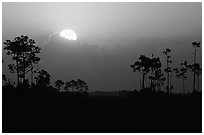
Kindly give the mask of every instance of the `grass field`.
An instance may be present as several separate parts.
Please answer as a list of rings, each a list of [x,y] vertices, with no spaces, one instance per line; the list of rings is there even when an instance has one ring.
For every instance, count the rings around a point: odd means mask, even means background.
[[[3,89],[3,109],[2,113],[3,123],[2,121],[3,132],[25,132],[29,133],[33,132],[37,133],[42,132],[50,133],[63,132],[75,132],[79,133],[84,132],[101,133],[99,132],[107,133],[111,132],[118,133],[143,132],[147,133],[152,132],[163,132],[161,133],[176,132],[202,132],[202,97],[201,93],[186,95],[171,95],[155,93],[151,95],[143,94],[137,94],[118,96],[113,96],[79,95],[72,95],[65,93],[41,93],[35,92],[31,93],[5,92]]]

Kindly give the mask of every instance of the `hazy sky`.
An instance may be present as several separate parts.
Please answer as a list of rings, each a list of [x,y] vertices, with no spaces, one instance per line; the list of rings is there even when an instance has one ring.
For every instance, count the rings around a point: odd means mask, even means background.
[[[42,47],[41,60],[40,64],[42,68],[46,70],[51,74],[52,82],[61,79],[64,81],[80,78],[87,82],[91,90],[110,90],[133,89],[139,89],[139,83],[141,76],[139,73],[134,73],[129,66],[142,54],[159,56],[165,67],[165,58],[162,53],[164,49],[168,48],[172,49],[173,66],[177,67],[179,63],[187,60],[192,63],[193,57],[192,53],[193,49],[191,42],[195,40],[201,42],[202,38],[202,3],[3,3],[3,13],[2,22],[3,30],[2,37],[3,41],[11,39],[22,34],[27,35],[36,41],[38,45]],[[64,29],[71,29],[75,31],[78,37],[78,41],[70,41],[60,38],[57,33],[49,39],[49,35],[53,33],[62,31]],[[3,72],[15,80],[15,75],[8,74],[7,65],[10,61],[8,56],[4,56],[6,61],[3,64]],[[178,89],[183,88],[178,84],[182,81],[179,79],[174,79],[175,87]],[[191,79],[187,83],[189,87],[188,89],[192,89]],[[201,63],[201,48],[198,55],[199,60]],[[190,73],[188,78],[193,78]]]

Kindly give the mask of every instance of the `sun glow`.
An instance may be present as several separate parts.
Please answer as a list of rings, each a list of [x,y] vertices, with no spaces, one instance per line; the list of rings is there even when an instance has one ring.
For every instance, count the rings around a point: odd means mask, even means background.
[[[61,33],[60,31],[60,36],[69,40],[77,40],[77,36],[75,32],[73,30],[67,29],[65,31],[64,29]]]

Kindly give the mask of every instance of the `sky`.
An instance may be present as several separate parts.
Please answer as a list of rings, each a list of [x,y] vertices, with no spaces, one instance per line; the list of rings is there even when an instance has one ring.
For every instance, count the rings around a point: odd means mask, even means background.
[[[131,3],[55,3],[44,2],[36,3],[32,2],[26,3],[21,3],[3,2],[2,7],[2,42],[8,39],[12,40],[16,37],[22,35],[27,35],[36,41],[36,45],[42,47],[40,66],[50,73],[52,85],[58,79],[64,80],[64,82],[80,78],[88,83],[90,91],[100,91],[127,90],[140,89],[140,85],[141,74],[133,72],[130,66],[133,62],[137,60],[142,53],[150,57],[152,53],[156,57],[160,57],[163,67],[166,67],[165,56],[161,53],[167,48],[172,49],[172,67],[179,67],[179,64],[185,60],[189,61],[189,63],[193,63],[193,52],[192,41],[200,41],[202,44],[202,3],[161,3],[157,2],[153,3],[141,3],[137,2]],[[72,29],[77,35],[77,41],[70,41],[59,37],[59,33],[65,29]],[[7,66],[11,61],[10,57],[6,56],[3,50],[3,56],[4,62],[2,66],[3,71],[11,80],[16,81],[16,76],[9,73]],[[175,78],[173,84],[175,88],[174,92],[179,92],[183,89],[181,85],[182,80]],[[186,82],[187,90],[192,90],[192,73],[190,73]],[[201,49],[198,50],[198,60],[201,64],[201,60]]]

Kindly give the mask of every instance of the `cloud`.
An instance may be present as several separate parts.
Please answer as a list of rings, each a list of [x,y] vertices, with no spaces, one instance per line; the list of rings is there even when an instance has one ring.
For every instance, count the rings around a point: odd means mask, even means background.
[[[70,49],[76,48],[75,49],[87,51],[90,50],[94,51],[94,53],[100,54],[112,51],[115,47],[121,45],[121,42],[115,39],[107,39],[103,40],[95,39],[87,41],[79,40],[74,41],[70,41],[61,37],[59,32],[53,32],[48,36],[48,40],[42,43],[42,47],[47,47],[45,48],[51,47],[51,46],[55,48],[56,46],[56,50],[62,48],[66,49],[66,47]]]
[[[55,33],[51,33],[48,37],[48,41],[47,39],[44,43],[41,44],[44,46],[48,44],[51,40],[57,36],[59,37],[59,32],[53,32]]]

